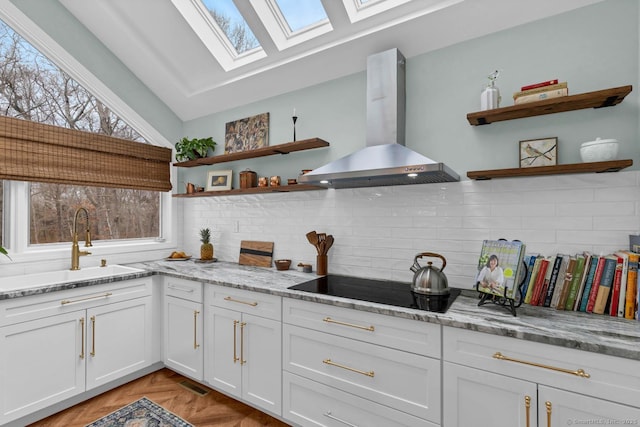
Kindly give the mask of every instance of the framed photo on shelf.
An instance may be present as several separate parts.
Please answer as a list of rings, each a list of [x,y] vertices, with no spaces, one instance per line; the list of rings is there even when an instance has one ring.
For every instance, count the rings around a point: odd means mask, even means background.
[[[232,182],[233,170],[216,170],[214,171],[209,171],[207,176],[206,191],[226,191],[231,190],[232,186]]]
[[[257,115],[241,119],[226,123],[225,128],[225,154],[248,151],[269,146],[269,112]]]
[[[558,137],[549,137],[549,138],[522,140],[519,144],[519,166],[522,168],[544,166],[552,166],[557,165],[557,151]]]

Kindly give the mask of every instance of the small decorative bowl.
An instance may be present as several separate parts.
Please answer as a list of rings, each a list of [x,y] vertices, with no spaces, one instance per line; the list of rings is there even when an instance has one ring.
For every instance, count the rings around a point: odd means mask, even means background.
[[[275,263],[277,270],[283,271],[285,270],[289,270],[290,264],[291,264],[291,260],[287,259],[281,259],[279,260],[275,260]]]
[[[582,161],[586,163],[591,162],[595,162],[615,160],[618,152],[618,141],[614,139],[606,139],[596,138],[596,140],[583,143],[580,149],[580,154]]]

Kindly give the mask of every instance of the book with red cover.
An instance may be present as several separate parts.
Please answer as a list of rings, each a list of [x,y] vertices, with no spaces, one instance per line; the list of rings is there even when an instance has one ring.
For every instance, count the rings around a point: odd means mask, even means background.
[[[546,81],[532,84],[523,86],[521,87],[521,91],[524,91],[533,89],[537,88],[551,85],[556,84],[558,83],[558,79],[554,79]]]
[[[602,279],[602,276],[606,259],[608,259],[604,256],[601,256],[598,261],[598,263],[595,272],[593,281],[588,298],[586,312],[590,313],[594,311],[593,310],[598,292],[598,289]]]
[[[607,302],[609,301],[612,287],[616,273],[618,261],[618,257],[614,255],[612,256],[607,256],[605,262],[600,283],[598,287],[598,290],[592,311],[593,314],[605,314],[607,307]]]
[[[544,290],[545,279],[547,271],[551,269],[548,268],[550,261],[546,259],[543,259],[540,264],[535,284],[534,283],[533,293],[530,304],[533,305],[538,305],[541,295]]]

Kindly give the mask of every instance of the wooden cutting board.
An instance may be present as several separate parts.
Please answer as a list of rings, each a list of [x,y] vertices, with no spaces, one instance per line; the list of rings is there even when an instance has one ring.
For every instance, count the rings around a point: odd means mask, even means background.
[[[243,240],[240,245],[239,264],[242,265],[258,266],[263,267],[272,267],[272,261],[274,242],[248,241]]]

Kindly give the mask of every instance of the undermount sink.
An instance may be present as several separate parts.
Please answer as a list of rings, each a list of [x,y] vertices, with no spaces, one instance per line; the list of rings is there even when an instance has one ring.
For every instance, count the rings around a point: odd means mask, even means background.
[[[145,270],[115,264],[104,267],[89,267],[78,270],[61,270],[30,274],[5,277],[0,277],[0,291],[8,291],[35,288],[59,284],[90,280],[137,273]]]

